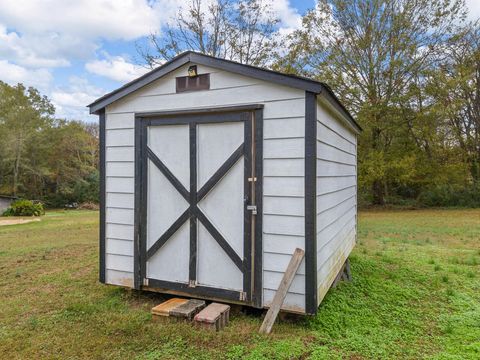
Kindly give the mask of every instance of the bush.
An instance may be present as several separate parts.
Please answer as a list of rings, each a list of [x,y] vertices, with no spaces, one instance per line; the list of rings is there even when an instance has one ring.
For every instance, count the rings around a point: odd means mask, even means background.
[[[39,216],[44,214],[44,209],[42,203],[35,203],[29,200],[15,200],[11,205],[3,214],[3,216]]]
[[[81,204],[80,204],[78,208],[78,209],[83,210],[99,210],[99,205],[98,203],[90,202],[85,202]]]
[[[431,207],[446,207],[450,206],[459,207],[480,207],[480,185],[473,185],[465,187],[450,185],[443,185],[430,188],[421,193],[418,199],[419,204]]]

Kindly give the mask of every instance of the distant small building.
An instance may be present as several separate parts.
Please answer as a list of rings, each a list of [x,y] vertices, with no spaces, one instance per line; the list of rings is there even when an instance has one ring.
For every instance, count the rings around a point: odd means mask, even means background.
[[[0,215],[10,206],[13,201],[16,200],[16,197],[4,195],[0,195]]]
[[[308,79],[284,74],[192,52],[186,52],[152,71],[90,104],[90,112],[100,116],[100,282],[127,287],[243,304],[258,308],[269,307],[295,249],[305,249],[305,256],[286,297],[282,310],[304,314],[313,314],[342,268],[355,244],[357,231],[357,136],[362,130],[326,84]]]

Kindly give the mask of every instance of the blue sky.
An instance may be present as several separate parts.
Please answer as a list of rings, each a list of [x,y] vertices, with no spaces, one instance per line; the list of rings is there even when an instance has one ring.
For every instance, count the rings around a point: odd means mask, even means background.
[[[13,84],[20,82],[27,86],[35,86],[52,100],[60,117],[90,121],[97,121],[96,116],[90,116],[85,106],[102,95],[141,75],[146,69],[140,66],[135,44],[153,31],[161,32],[162,27],[178,12],[181,1],[175,0],[78,0],[74,1],[60,0],[0,0],[0,80]],[[279,19],[282,30],[289,31],[300,26],[301,15],[315,4],[315,0],[272,0],[273,7]],[[480,0],[466,0],[472,17],[480,17]],[[216,0],[203,0],[207,2]]]

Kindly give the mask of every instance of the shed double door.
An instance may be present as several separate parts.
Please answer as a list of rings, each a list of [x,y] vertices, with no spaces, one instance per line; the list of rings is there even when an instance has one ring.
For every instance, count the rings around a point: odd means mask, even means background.
[[[142,163],[141,176],[140,275],[145,286],[194,294],[207,297],[249,302],[253,301],[253,285],[252,269],[256,255],[253,247],[255,215],[255,137],[253,112],[229,112],[164,116],[142,119],[141,150]]]

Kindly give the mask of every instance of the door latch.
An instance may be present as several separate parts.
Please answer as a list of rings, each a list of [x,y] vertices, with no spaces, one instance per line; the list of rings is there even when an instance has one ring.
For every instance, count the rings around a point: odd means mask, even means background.
[[[255,205],[247,205],[247,210],[252,211],[253,216],[254,215],[257,215],[257,206]]]

